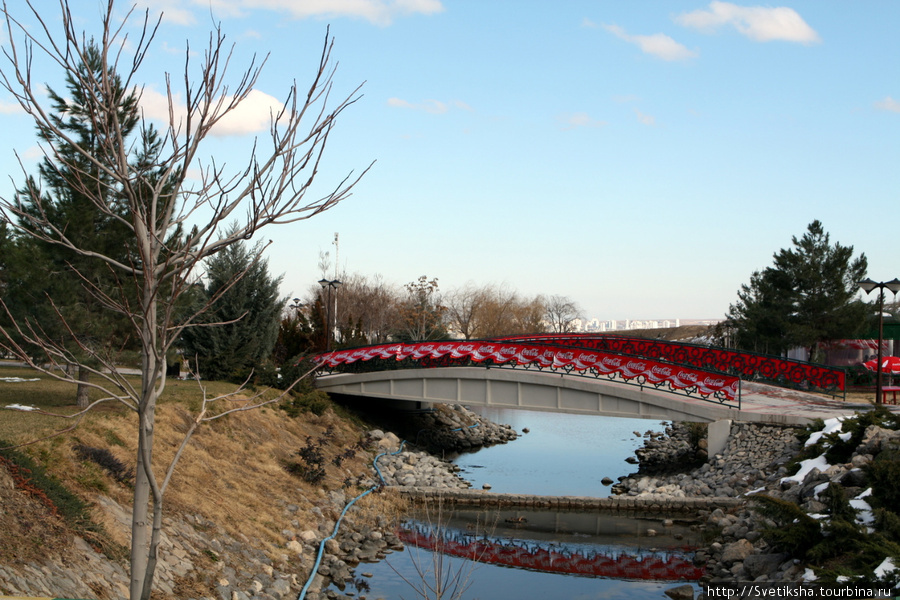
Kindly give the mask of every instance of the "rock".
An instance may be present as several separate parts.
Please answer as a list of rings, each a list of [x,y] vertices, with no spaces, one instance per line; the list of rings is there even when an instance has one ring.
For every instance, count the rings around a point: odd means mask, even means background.
[[[781,553],[783,554],[755,554],[747,556],[743,562],[744,569],[751,578],[755,579],[764,575],[769,580],[773,579],[780,566],[790,555]]]
[[[303,550],[303,547],[301,543],[295,540],[290,540],[286,545],[287,550],[295,554],[302,554]]]
[[[725,545],[723,550],[722,559],[723,562],[730,563],[740,561],[744,561],[746,558],[754,553],[754,548],[752,543],[745,539],[742,539],[730,544]]]
[[[689,584],[679,586],[664,591],[665,595],[674,600],[693,600],[694,596],[694,590],[693,586]]]
[[[614,479],[613,481],[610,477],[604,477],[601,481],[602,484],[608,486],[614,483]]]

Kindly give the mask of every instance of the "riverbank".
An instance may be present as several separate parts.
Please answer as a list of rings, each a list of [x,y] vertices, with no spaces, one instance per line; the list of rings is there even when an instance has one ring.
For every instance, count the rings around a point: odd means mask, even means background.
[[[706,567],[705,582],[786,582],[823,581],[857,581],[871,583],[879,577],[893,578],[897,531],[876,529],[873,506],[895,509],[896,478],[883,475],[896,471],[896,454],[900,447],[900,433],[895,416],[874,411],[849,418],[827,420],[820,432],[750,424],[733,424],[732,436],[724,451],[698,467],[683,472],[660,475],[635,475],[624,478],[615,488],[624,497],[645,500],[726,497],[738,502],[735,506],[700,510],[705,522],[701,525],[715,538],[712,544],[696,553],[694,563]],[[665,434],[650,435],[641,454],[652,455],[653,468],[659,470],[669,461],[669,468],[676,471],[684,455],[684,441],[693,425],[678,423],[667,428]],[[882,525],[894,518],[882,511]],[[805,560],[811,556],[817,557],[812,566]]]
[[[377,561],[404,547],[394,532],[409,502],[386,486],[405,485],[463,488],[469,485],[456,474],[452,464],[405,445],[395,434],[378,430],[362,432],[329,409],[320,416],[308,413],[290,419],[280,410],[263,410],[237,414],[199,433],[182,460],[177,483],[164,518],[154,599],[275,600],[294,598],[306,587],[306,600],[338,597],[329,585],[343,586],[355,576],[353,568],[361,563]],[[129,583],[125,549],[131,533],[128,481],[117,481],[77,456],[66,444],[48,444],[45,455],[72,477],[67,486],[93,477],[93,490],[79,490],[91,506],[92,518],[103,526],[104,552],[98,551],[98,540],[73,532],[29,483],[27,473],[15,478],[12,466],[0,469],[0,595],[112,599],[127,597]],[[509,428],[493,424],[459,406],[441,410],[433,419],[469,445],[476,439],[483,443],[503,443],[517,436]],[[108,417],[79,431],[80,440],[129,460],[128,441],[116,417]],[[162,452],[170,445],[165,435],[177,429],[180,413],[164,406],[158,415]],[[323,465],[323,477],[314,483],[305,480],[312,460]],[[344,509],[357,498],[344,516],[335,536],[335,527]],[[378,455],[378,471],[372,463]]]

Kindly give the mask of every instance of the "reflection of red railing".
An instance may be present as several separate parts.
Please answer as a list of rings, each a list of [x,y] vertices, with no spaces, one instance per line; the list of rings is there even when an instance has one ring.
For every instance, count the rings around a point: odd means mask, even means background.
[[[746,379],[757,378],[792,387],[804,387],[832,392],[845,390],[845,373],[843,369],[772,356],[679,342],[633,337],[615,334],[542,334],[527,336],[512,336],[501,339],[505,341],[522,343],[535,342],[564,345],[656,359],[739,376]]]
[[[515,341],[493,340],[420,342],[387,344],[340,350],[315,356],[314,360],[326,368],[334,369],[371,361],[410,361],[417,367],[458,366],[471,363],[478,364],[559,370],[568,373],[621,379],[670,391],[715,398],[721,403],[737,400],[737,408],[740,408],[740,377],[648,358],[624,355],[620,353],[540,342],[520,343]]]
[[[435,535],[412,529],[404,529],[399,532],[400,539],[406,544],[433,551],[479,562],[538,571],[582,576],[659,581],[696,581],[702,577],[705,570],[683,557],[670,553],[649,553],[639,556],[616,552],[611,555],[600,553],[589,553],[561,547],[519,546],[508,541],[468,538],[463,536]]]

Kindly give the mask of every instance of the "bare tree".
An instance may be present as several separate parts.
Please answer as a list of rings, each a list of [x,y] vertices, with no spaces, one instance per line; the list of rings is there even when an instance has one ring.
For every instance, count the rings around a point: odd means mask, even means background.
[[[339,277],[343,283],[340,290],[341,301],[338,307],[336,321],[342,343],[351,345],[384,343],[388,341],[400,318],[399,313],[400,297],[396,287],[388,284],[380,274],[370,277],[357,273],[343,274]]]
[[[539,333],[545,329],[544,318],[545,309],[543,297],[526,298],[503,285],[486,285],[480,288],[467,283],[464,287],[451,291],[446,297],[446,317],[449,327],[467,339],[534,333]]]
[[[444,301],[446,307],[445,318],[448,324],[448,328],[451,333],[460,335],[467,340],[471,339],[477,335],[478,327],[482,313],[482,309],[487,299],[485,288],[478,288],[470,283],[445,294]]]
[[[545,302],[545,312],[550,331],[554,333],[570,333],[575,331],[575,321],[581,316],[581,311],[577,304],[567,297],[558,295],[553,295]]]
[[[119,401],[137,414],[138,442],[133,503],[130,599],[149,599],[155,571],[163,510],[163,498],[178,460],[197,426],[226,414],[262,405],[259,397],[236,410],[216,409],[215,398],[206,398],[170,464],[156,465],[153,457],[155,408],[165,389],[166,353],[185,329],[217,299],[201,304],[191,315],[179,317],[175,307],[202,274],[203,261],[240,240],[249,239],[267,226],[291,224],[315,216],[346,198],[359,178],[352,173],[322,197],[307,198],[336,117],[357,99],[358,89],[335,103],[331,102],[333,70],[331,63],[332,39],[327,34],[317,69],[307,90],[290,87],[282,110],[272,115],[266,144],[257,143],[247,165],[232,174],[214,160],[202,161],[210,131],[247,99],[266,60],[254,61],[229,84],[226,76],[232,55],[221,29],[215,28],[198,66],[192,63],[193,48],[186,52],[183,77],[165,76],[170,119],[157,135],[150,123],[142,121],[137,133],[129,136],[109,101],[112,85],[119,79],[126,89],[144,91],[137,79],[160,23],[130,10],[122,23],[114,19],[114,0],[107,1],[96,40],[102,67],[96,71],[78,69],[85,61],[90,36],[77,30],[67,0],[42,15],[43,2],[28,0],[14,4],[25,13],[15,16],[5,1],[2,7],[6,65],[0,68],[0,83],[47,138],[65,140],[80,160],[67,159],[54,143],[42,143],[42,150],[69,186],[88,197],[98,211],[128,228],[134,249],[126,260],[80,247],[46,217],[46,200],[35,185],[28,201],[38,210],[24,211],[21,197],[0,199],[1,215],[23,235],[64,248],[104,265],[120,282],[116,292],[101,289],[82,276],[81,281],[107,309],[125,317],[140,344],[141,384],[138,390],[119,372],[110,357],[97,355],[68,328],[79,352],[44,335],[40,324],[10,316],[14,325],[2,330],[3,349],[53,377],[76,381],[58,366],[71,363],[85,366],[94,375],[90,384],[104,395],[75,417],[104,402]],[[87,149],[70,136],[48,112],[31,66],[41,54],[82,86],[91,126],[104,135],[95,147]],[[125,23],[140,18],[139,36],[131,40],[125,33]],[[41,360],[32,359],[28,349],[41,350]],[[175,100],[179,95],[186,104],[183,115]],[[235,220],[239,223],[232,232],[222,226]],[[188,172],[200,172],[196,181],[188,180]],[[27,25],[25,19],[37,18],[38,27]]]

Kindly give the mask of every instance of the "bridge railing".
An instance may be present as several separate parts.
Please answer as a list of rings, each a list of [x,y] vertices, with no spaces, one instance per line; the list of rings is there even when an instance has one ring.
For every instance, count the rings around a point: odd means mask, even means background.
[[[846,393],[846,369],[839,368],[769,355],[683,342],[634,337],[617,334],[540,334],[536,335],[503,337],[501,341],[548,343],[616,352],[630,356],[638,356],[706,369],[714,372],[736,375],[743,379],[770,383],[782,387],[827,393],[834,396]]]
[[[314,358],[324,372],[365,372],[402,369],[473,366],[530,369],[598,379],[603,378],[692,397],[730,407],[740,409],[741,397],[741,380],[739,376],[714,372],[700,368],[676,364],[659,359],[651,359],[613,352],[544,343],[517,343],[486,340],[482,341],[463,341],[396,343],[341,350],[319,355]]]

